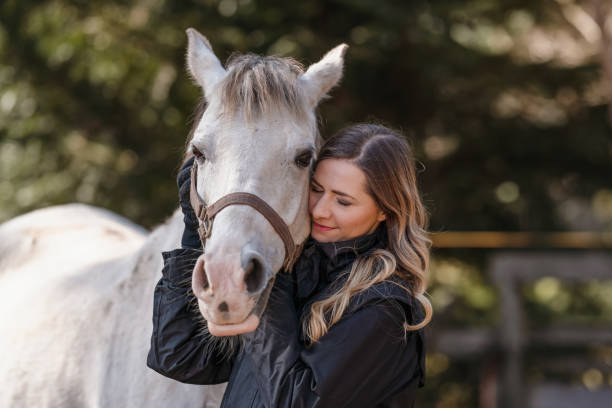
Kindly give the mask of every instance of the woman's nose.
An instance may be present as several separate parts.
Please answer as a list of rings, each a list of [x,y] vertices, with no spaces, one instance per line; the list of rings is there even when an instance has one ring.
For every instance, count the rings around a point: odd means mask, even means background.
[[[314,204],[311,210],[311,214],[313,218],[323,219],[329,217],[331,213],[330,210],[328,200],[324,197],[320,197]]]

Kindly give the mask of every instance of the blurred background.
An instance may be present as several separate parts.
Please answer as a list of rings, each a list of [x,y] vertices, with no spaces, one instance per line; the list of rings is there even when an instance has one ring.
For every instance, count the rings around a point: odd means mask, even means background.
[[[428,380],[417,401],[419,407],[521,407],[610,406],[612,387],[612,52],[612,3],[607,0],[446,0],[424,1],[384,0],[312,0],[295,2],[254,0],[155,0],[94,2],[83,0],[3,0],[0,6],[0,222],[40,207],[78,201],[108,208],[150,229],[177,208],[175,176],[199,93],[185,72],[186,27],[195,27],[208,37],[222,62],[235,51],[293,56],[307,65],[316,61],[329,49],[342,42],[350,44],[343,82],[319,108],[324,137],[353,122],[376,120],[401,129],[414,146],[424,200],[430,212],[434,243],[429,293],[436,313],[429,329]]]

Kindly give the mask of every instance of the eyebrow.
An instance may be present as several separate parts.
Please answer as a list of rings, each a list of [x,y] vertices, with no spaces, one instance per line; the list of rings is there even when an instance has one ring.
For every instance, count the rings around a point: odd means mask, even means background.
[[[336,190],[330,190],[335,194],[341,196],[348,197],[356,201],[357,201],[357,199],[350,195],[346,193]],[[313,176],[311,179],[312,183],[313,182],[319,187],[323,188],[323,187]]]

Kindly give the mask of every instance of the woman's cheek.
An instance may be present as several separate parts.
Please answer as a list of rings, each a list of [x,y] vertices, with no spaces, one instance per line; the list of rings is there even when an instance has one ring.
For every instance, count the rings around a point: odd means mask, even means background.
[[[347,211],[347,207],[337,204],[334,212],[335,216],[336,223],[343,226],[347,226],[347,222],[348,220],[348,225],[350,228],[350,221],[351,219],[350,212]]]
[[[312,211],[319,199],[320,194],[316,193],[311,190],[309,192],[308,211],[310,215],[312,215]]]

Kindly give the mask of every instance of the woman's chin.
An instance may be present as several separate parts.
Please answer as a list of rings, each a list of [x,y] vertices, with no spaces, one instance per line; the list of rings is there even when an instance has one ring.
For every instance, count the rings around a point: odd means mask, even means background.
[[[311,234],[312,238],[319,242],[333,242],[338,240],[336,239],[335,238],[336,232],[335,228],[328,231],[321,231],[315,227],[311,230]]]

